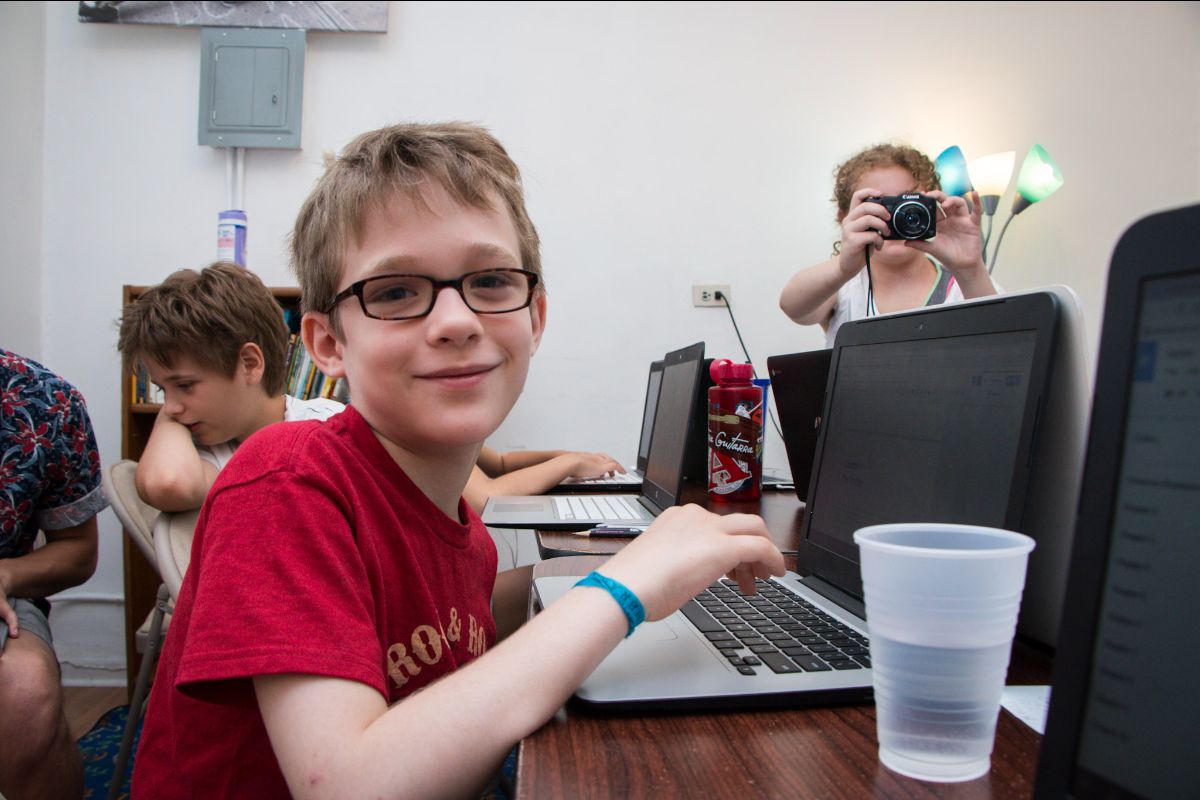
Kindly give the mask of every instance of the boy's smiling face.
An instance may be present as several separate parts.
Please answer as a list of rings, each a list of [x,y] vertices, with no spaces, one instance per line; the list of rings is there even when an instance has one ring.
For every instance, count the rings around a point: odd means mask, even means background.
[[[346,298],[337,308],[343,336],[330,344],[334,374],[345,374],[351,387],[352,403],[379,435],[391,443],[413,453],[427,454],[451,448],[474,449],[502,423],[523,388],[530,359],[540,341],[545,319],[545,295],[538,294],[529,308],[501,314],[475,314],[452,287],[440,290],[430,315],[416,319],[388,321],[366,317],[356,297]],[[442,188],[432,185],[424,191],[424,206],[400,194],[383,210],[369,211],[358,243],[352,242],[346,253],[339,291],[362,279],[388,273],[420,274],[439,279],[453,279],[477,269],[522,267],[517,230],[500,200],[493,196],[493,211],[459,205]]]

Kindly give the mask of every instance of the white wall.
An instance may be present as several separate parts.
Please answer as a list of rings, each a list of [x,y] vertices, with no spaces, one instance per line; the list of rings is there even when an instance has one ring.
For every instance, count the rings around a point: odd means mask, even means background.
[[[43,51],[46,25],[45,15],[39,3],[5,3],[0,8],[0,146],[0,253],[0,347],[38,360],[42,355],[41,297],[43,166],[42,158],[44,71]]]
[[[1065,282],[1081,295],[1094,349],[1108,257],[1122,229],[1147,212],[1200,200],[1200,7],[1196,3],[1082,4],[420,3],[393,3],[388,35],[308,34],[302,151],[250,151],[247,160],[250,265],[271,285],[290,285],[283,240],[297,207],[319,173],[322,151],[337,148],[363,130],[394,121],[473,120],[488,125],[524,168],[531,212],[543,237],[550,298],[549,328],[522,401],[491,442],[497,446],[605,449],[624,460],[634,456],[646,364],[667,350],[705,339],[710,355],[739,357],[738,344],[724,310],[691,308],[691,283],[728,282],[742,332],[761,371],[767,355],[820,347],[820,331],[796,327],[777,310],[778,291],[793,270],[826,257],[836,232],[830,196],[832,167],[862,146],[882,140],[906,140],[932,154],[958,143],[970,157],[1042,143],[1062,166],[1066,187],[1013,222],[997,276],[1009,290]],[[0,343],[22,342],[78,385],[89,400],[105,461],[119,458],[119,385],[114,329],[123,283],[152,284],[177,267],[199,267],[214,256],[216,215],[224,201],[224,154],[197,144],[198,30],[79,24],[73,3],[57,3],[38,13],[3,10],[2,147],[5,209],[41,191],[43,213],[0,214],[4,250]],[[101,596],[121,593],[119,527],[106,512],[101,570],[82,592]],[[104,607],[99,624],[58,620],[63,647],[84,639],[70,624],[113,625],[110,650],[88,643],[84,657],[108,666],[121,660],[120,618]],[[767,444],[768,467],[784,464],[783,447],[772,433]],[[12,243],[33,228],[41,237],[10,261]],[[42,174],[29,190],[12,180],[13,170]],[[44,95],[30,97],[26,83],[44,68]],[[41,342],[26,333],[32,314],[41,320]]]

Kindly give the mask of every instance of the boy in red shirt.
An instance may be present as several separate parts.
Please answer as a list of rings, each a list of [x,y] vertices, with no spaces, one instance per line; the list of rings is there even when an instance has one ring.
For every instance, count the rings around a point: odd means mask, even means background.
[[[461,495],[484,440],[499,426],[519,395],[546,321],[537,234],[526,213],[518,170],[496,139],[474,125],[400,125],[361,135],[328,169],[300,211],[292,236],[292,260],[302,289],[302,337],[322,373],[348,379],[352,401],[346,411],[322,424],[303,422],[265,429],[244,443],[211,490],[199,519],[191,561],[156,680],[136,762],[134,794],[149,797],[271,797],[466,796],[483,788],[513,744],[544,724],[599,661],[641,620],[665,617],[722,574],[734,574],[748,589],[753,578],[783,573],[783,560],[758,516],[716,516],[695,506],[673,509],[581,586],[496,646],[489,601],[495,576],[496,547]]]

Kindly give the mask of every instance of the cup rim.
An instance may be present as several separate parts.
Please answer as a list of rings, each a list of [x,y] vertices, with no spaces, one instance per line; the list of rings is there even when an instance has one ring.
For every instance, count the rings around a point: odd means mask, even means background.
[[[1034,549],[1036,542],[1026,534],[992,527],[952,523],[886,523],[859,528],[853,535],[854,542],[861,547],[866,547],[889,553],[963,559],[976,559],[993,558],[999,555],[1014,555],[1027,554]],[[881,534],[907,530],[935,531],[954,531],[971,535],[989,535],[1008,540],[1006,545],[983,549],[958,549],[927,547],[881,541],[874,537]]]

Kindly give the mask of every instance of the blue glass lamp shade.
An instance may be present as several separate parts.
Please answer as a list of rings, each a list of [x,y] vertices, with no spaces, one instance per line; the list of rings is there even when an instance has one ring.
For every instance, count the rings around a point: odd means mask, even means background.
[[[965,158],[959,146],[951,146],[942,151],[935,160],[935,169],[939,177],[943,191],[948,195],[955,196],[961,196],[973,190]]]

